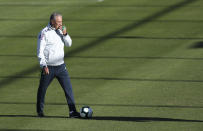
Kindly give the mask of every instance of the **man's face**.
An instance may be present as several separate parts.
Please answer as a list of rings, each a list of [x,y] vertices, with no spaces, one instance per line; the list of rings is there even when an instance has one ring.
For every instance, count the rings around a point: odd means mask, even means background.
[[[61,30],[62,26],[62,16],[57,16],[54,18],[56,19],[51,21],[54,28],[56,29],[60,28]]]

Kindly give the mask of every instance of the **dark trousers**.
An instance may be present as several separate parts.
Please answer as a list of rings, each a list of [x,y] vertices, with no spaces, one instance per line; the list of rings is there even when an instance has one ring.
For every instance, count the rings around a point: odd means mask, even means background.
[[[74,98],[72,90],[72,87],[68,73],[66,69],[66,65],[64,64],[57,66],[48,66],[49,70],[49,74],[48,75],[44,74],[44,72],[42,69],[41,75],[40,82],[37,95],[37,113],[43,113],[44,104],[44,100],[46,92],[47,89],[52,80],[56,77],[62,87],[64,91],[69,108],[69,111],[76,111],[75,105]]]

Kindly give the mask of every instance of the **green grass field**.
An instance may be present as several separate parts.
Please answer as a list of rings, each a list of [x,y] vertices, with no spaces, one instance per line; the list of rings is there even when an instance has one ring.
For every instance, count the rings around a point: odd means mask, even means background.
[[[203,126],[203,23],[203,1],[198,0],[105,0],[100,2],[96,0],[0,0],[0,10],[1,14],[0,19],[0,131],[113,131],[203,131]],[[44,112],[47,117],[43,118],[36,117],[36,113],[35,106],[40,74],[40,69],[36,55],[37,39],[37,35],[41,29],[45,27],[48,23],[50,14],[55,11],[61,12],[69,33],[73,40],[73,44],[71,48],[65,48],[66,55],[65,59],[70,75],[78,111],[83,105],[89,105],[94,111],[93,118],[88,120],[82,119],[70,119],[68,109],[63,91],[57,80],[54,80],[48,88],[46,96],[46,103]]]

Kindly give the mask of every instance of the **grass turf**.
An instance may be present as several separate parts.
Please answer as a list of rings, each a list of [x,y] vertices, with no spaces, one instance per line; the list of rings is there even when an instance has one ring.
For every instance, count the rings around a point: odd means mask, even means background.
[[[199,0],[158,0],[154,1],[146,0],[104,0],[102,3],[95,0],[75,0],[70,1],[60,0],[56,1],[52,0],[0,0],[0,9],[1,13],[0,24],[0,131],[38,131],[87,130],[91,131],[100,130],[131,130],[146,131],[150,130],[155,131],[163,130],[192,131],[198,131],[202,130],[203,112],[203,107],[202,103],[203,99],[202,92],[203,81],[202,60],[202,33],[202,10],[203,2]],[[58,11],[63,14],[64,22],[73,40],[73,47],[65,49],[66,55],[65,59],[69,72],[78,109],[85,105],[89,105],[94,110],[94,117],[89,120],[65,118],[69,115],[64,94],[60,86],[55,79],[47,89],[45,110],[46,118],[37,118],[35,110],[36,94],[39,82],[39,73],[38,62],[36,56],[36,44],[38,32],[48,23],[49,16],[53,11]]]

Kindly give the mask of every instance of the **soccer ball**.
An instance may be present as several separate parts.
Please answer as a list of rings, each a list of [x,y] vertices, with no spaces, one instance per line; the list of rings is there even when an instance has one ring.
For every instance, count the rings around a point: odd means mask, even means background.
[[[88,106],[83,106],[80,110],[80,116],[83,118],[91,118],[93,113],[93,110]]]

